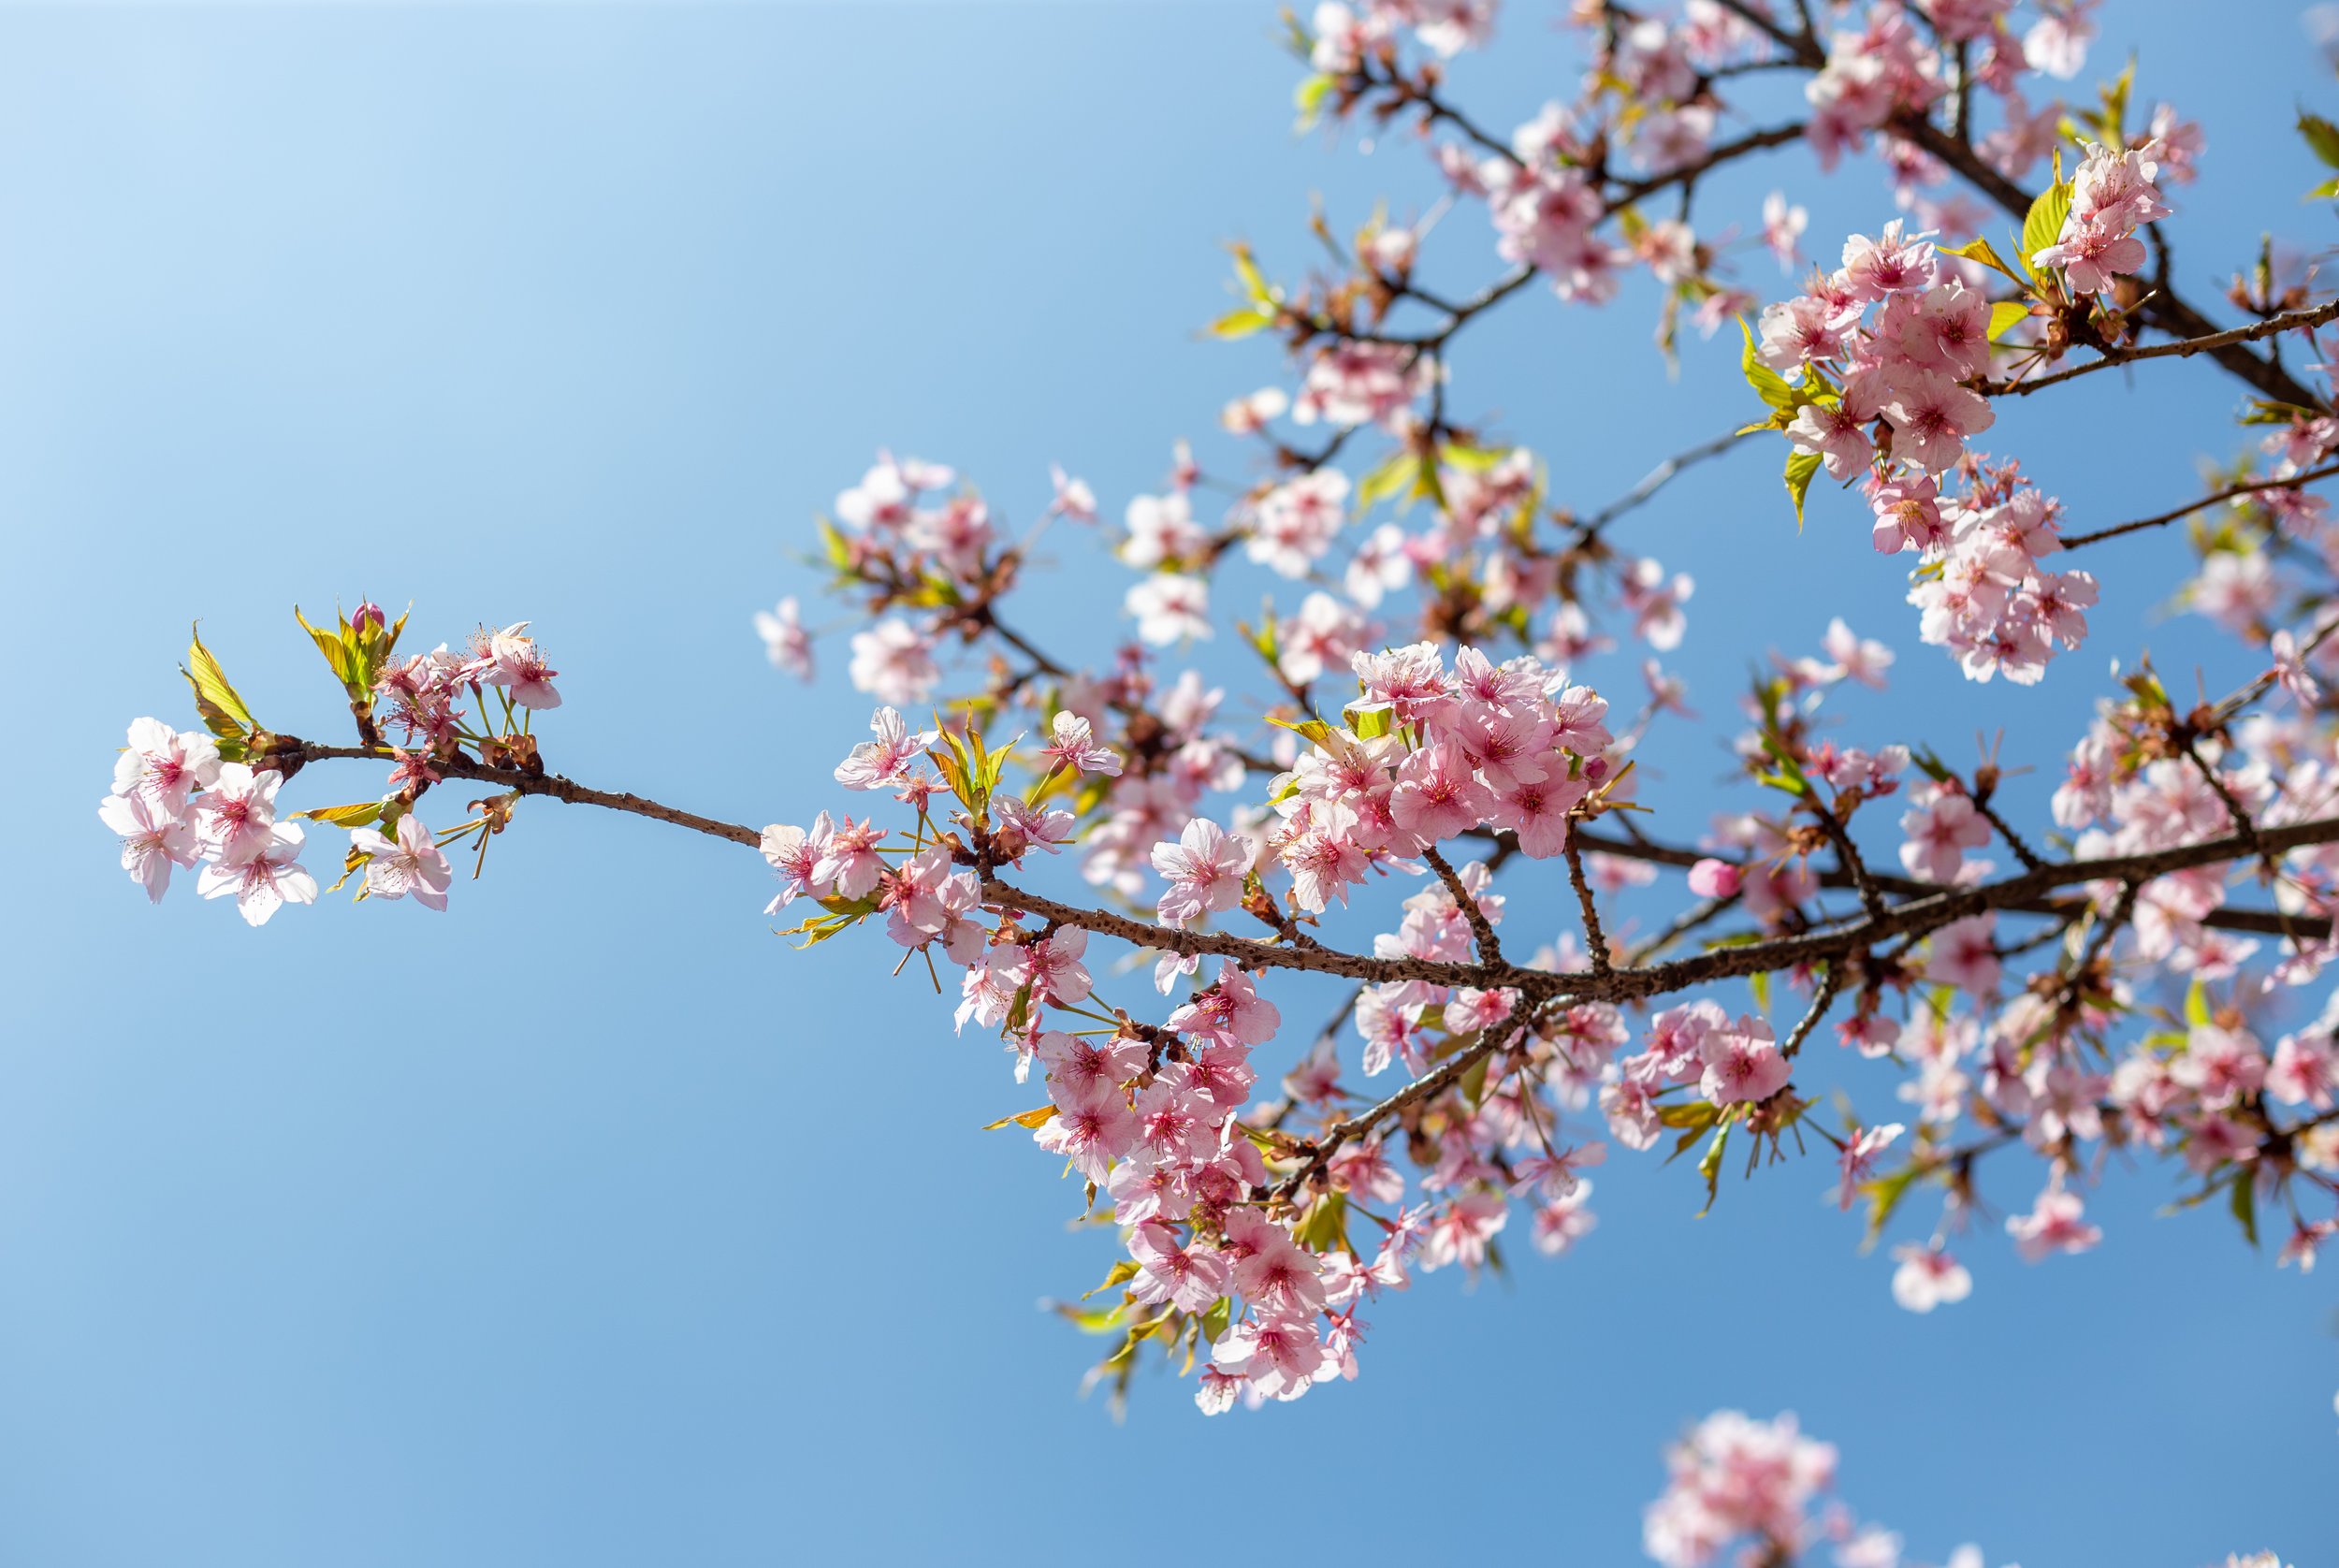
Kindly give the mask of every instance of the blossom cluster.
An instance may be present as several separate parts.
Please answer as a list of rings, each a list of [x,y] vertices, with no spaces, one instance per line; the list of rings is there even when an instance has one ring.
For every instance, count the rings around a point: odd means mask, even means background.
[[[1052,804],[1092,787],[1090,880],[1119,880],[1124,848],[1148,828],[1163,930],[1187,928],[1247,907],[1280,921],[1318,915],[1371,877],[1426,878],[1438,844],[1481,831],[1506,831],[1530,857],[1560,854],[1571,815],[1620,784],[1601,699],[1523,657],[1499,666],[1465,648],[1449,670],[1432,644],[1352,657],[1360,693],[1342,728],[1302,726],[1309,746],[1270,788],[1273,809],[1235,832],[1195,813],[1199,783],[1220,773],[1214,758],[1188,759],[1215,698],[1183,702],[1193,727],[1126,756],[1068,705],[1054,708],[1035,756],[991,749],[972,732],[914,729],[890,706],[835,774],[844,788],[891,794],[917,816],[906,834],[850,815],[766,829],[763,850],[782,879],[773,910],[809,897],[824,909],[798,929],[818,936],[879,914],[902,947],[959,968],[960,1022],[1000,1031],[1015,1053],[1019,1078],[1039,1066],[1052,1098],[1023,1124],[1109,1200],[1126,1237],[1129,1305],[1179,1315],[1164,1335],[1211,1333],[1199,1400],[1213,1410],[1237,1398],[1294,1398],[1323,1375],[1354,1375],[1359,1301],[1423,1269],[1484,1263],[1515,1186],[1537,1196],[1536,1242],[1555,1252],[1589,1227],[1579,1169],[1600,1160],[1599,1145],[1562,1152],[1549,1141],[1559,1115],[1532,1079],[1586,1084],[1624,1035],[1614,1008],[1589,1006],[1532,1022],[1516,991],[1419,983],[1370,989],[1357,1004],[1370,1076],[1402,1053],[1415,1071],[1469,1040],[1508,1037],[1507,1058],[1536,1073],[1494,1073],[1476,1110],[1412,1149],[1427,1203],[1379,1213],[1406,1196],[1407,1181],[1377,1137],[1329,1151],[1323,1193],[1262,1203],[1295,1153],[1271,1122],[1241,1119],[1257,1075],[1250,1054],[1276,1036],[1281,1016],[1246,970],[1227,964],[1153,1026],[1099,1005],[1081,925],[1026,926],[986,877],[1053,851],[1072,835],[1077,814]],[[1459,963],[1502,914],[1475,861],[1415,894],[1382,952]],[[1321,1053],[1286,1081],[1293,1105],[1329,1106],[1344,1094],[1336,1061]],[[1198,959],[1166,948],[1155,972],[1163,991],[1198,973]],[[1010,756],[1035,774],[1022,795],[1004,788]],[[1370,1248],[1348,1243],[1349,1216],[1383,1231]],[[937,822],[933,802],[946,793],[961,809]]]
[[[1668,1484],[1644,1512],[1644,1546],[1661,1568],[1702,1568],[1725,1561],[1784,1568],[1825,1547],[1838,1568],[1916,1568],[1898,1533],[1874,1524],[1862,1525],[1834,1493],[1838,1459],[1836,1445],[1807,1436],[1792,1413],[1763,1420],[1728,1408],[1704,1416],[1666,1451]],[[1984,1568],[1988,1559],[1970,1542],[1952,1550],[1943,1568]],[[2277,1553],[2230,1555],[2222,1568],[2285,1568]]]
[[[190,651],[197,704],[211,733],[179,732],[150,717],[132,723],[100,819],[121,838],[123,868],[159,903],[174,869],[201,866],[196,888],[203,898],[233,895],[247,923],[264,925],[284,904],[313,904],[319,883],[298,859],[309,831],[301,818],[347,830],[350,840],[342,880],[364,869],[359,897],[414,898],[423,907],[444,910],[453,876],[444,842],[500,830],[509,803],[476,803],[479,817],[444,836],[432,834],[414,812],[415,804],[453,762],[539,766],[529,719],[561,703],[551,670],[524,623],[478,632],[464,653],[444,646],[399,661],[394,652],[404,617],[394,625],[370,602],[329,632],[303,624],[344,688],[369,749],[394,762],[389,792],[376,801],[279,816],[279,789],[306,761],[305,751],[258,725],[198,637]],[[486,717],[490,689],[503,710],[501,725]]]
[[[101,820],[122,838],[122,867],[158,903],[166,893],[173,868],[201,867],[196,890],[205,898],[233,895],[241,917],[251,925],[264,925],[284,903],[309,904],[318,895],[316,879],[298,860],[306,837],[301,823],[276,820],[275,798],[282,776],[272,770],[256,771],[241,762],[223,762],[211,736],[177,732],[152,717],[134,721],[115,767],[113,788],[98,808]]]
[[[2059,549],[2059,504],[2023,479],[2018,464],[1993,465],[1965,443],[1995,422],[1989,401],[1969,385],[1990,367],[1990,299],[1945,270],[1933,243],[1903,234],[1896,222],[1876,240],[1853,236],[1838,272],[1814,276],[1805,295],[1765,310],[1754,358],[1775,375],[1798,377],[1787,438],[1841,480],[1862,482],[1874,517],[1873,544],[1881,553],[1911,553],[1920,559],[1909,599],[1919,607],[1922,640],[1950,649],[1971,678],[2036,682],[2056,651],[2079,646],[2099,589],[2091,573],[2052,571],[2041,561]]]

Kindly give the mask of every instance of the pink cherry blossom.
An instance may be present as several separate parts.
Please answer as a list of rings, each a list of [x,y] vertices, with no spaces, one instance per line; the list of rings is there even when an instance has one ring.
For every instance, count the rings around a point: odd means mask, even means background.
[[[1088,719],[1067,710],[1057,712],[1052,725],[1051,739],[1039,753],[1054,766],[1068,768],[1077,773],[1111,777],[1118,776],[1123,770],[1123,760],[1116,751],[1095,739]]]
[[[263,926],[284,903],[308,904],[314,902],[319,889],[313,878],[297,861],[305,835],[298,823],[277,823],[268,828],[266,840],[240,859],[204,865],[197,881],[198,895],[209,898],[233,894],[240,913],[250,926]]]
[[[1132,1232],[1128,1249],[1141,1269],[1133,1288],[1139,1301],[1151,1305],[1169,1304],[1183,1312],[1202,1313],[1227,1290],[1231,1272],[1224,1257],[1214,1250],[1200,1246],[1182,1246],[1172,1231],[1158,1224],[1140,1225]]]
[[[370,858],[366,864],[368,895],[395,900],[412,894],[419,905],[441,911],[446,908],[453,870],[431,833],[411,810],[398,818],[394,838],[369,827],[351,830],[352,847]]]
[[[900,713],[893,706],[883,706],[875,711],[869,725],[876,739],[859,744],[835,770],[835,780],[848,789],[868,791],[881,788],[896,779],[940,737],[938,731],[909,732]]]
[[[492,633],[487,640],[487,665],[477,677],[484,683],[506,687],[514,704],[537,711],[559,707],[562,699],[550,681],[559,673],[547,666],[534,641],[523,634],[529,623],[522,621]]]
[[[782,878],[782,889],[763,912],[774,915],[799,896],[819,894],[828,885],[818,870],[835,828],[824,811],[809,832],[789,825],[774,824],[763,829],[759,849]]]
[[[1701,1052],[1704,1065],[1698,1091],[1707,1099],[1721,1106],[1765,1100],[1786,1085],[1793,1067],[1778,1046],[1768,1023],[1742,1015],[1734,1025],[1715,1029],[1706,1036]]]
[[[2078,1196],[2057,1185],[2051,1185],[2040,1194],[2030,1213],[2009,1217],[2005,1225],[2025,1261],[2038,1261],[2053,1252],[2076,1253],[2091,1249],[2102,1240],[2099,1228],[2083,1222],[2084,1205]]]
[[[195,804],[196,823],[204,857],[226,865],[239,865],[261,854],[272,844],[275,826],[275,797],[283,779],[274,769],[256,772],[242,762],[220,763],[212,783]]]
[[[811,638],[801,624],[798,602],[792,595],[781,598],[773,611],[755,611],[753,621],[771,664],[808,682],[816,674]]]
[[[1927,1314],[1939,1305],[1960,1302],[1971,1293],[1971,1277],[1967,1269],[1939,1246],[1901,1245],[1893,1249],[1893,1256],[1899,1265],[1890,1281],[1894,1301],[1911,1313]]]
[[[1254,851],[1246,838],[1229,834],[1215,821],[1198,818],[1185,824],[1177,842],[1158,844],[1152,851],[1152,864],[1170,885],[1158,901],[1157,913],[1165,923],[1183,926],[1207,913],[1232,908],[1239,900]]]
[[[146,890],[152,901],[159,903],[166,892],[173,866],[191,867],[198,863],[196,830],[182,817],[167,810],[167,791],[109,795],[100,803],[99,814],[108,828],[122,838],[122,868]]]
[[[178,819],[186,813],[193,791],[211,787],[222,766],[216,744],[208,736],[174,731],[155,719],[142,718],[129,725],[127,748],[116,761],[113,791],[118,796],[141,796],[159,807],[163,817]]]
[[[1892,1123],[1858,1130],[1845,1140],[1840,1152],[1838,1197],[1839,1211],[1850,1212],[1861,1185],[1871,1177],[1876,1160],[1906,1129],[1902,1124]]]
[[[1097,521],[1097,499],[1093,490],[1083,480],[1071,476],[1059,465],[1051,465],[1051,477],[1053,494],[1049,508],[1050,515],[1061,515],[1073,522],[1093,525]]]

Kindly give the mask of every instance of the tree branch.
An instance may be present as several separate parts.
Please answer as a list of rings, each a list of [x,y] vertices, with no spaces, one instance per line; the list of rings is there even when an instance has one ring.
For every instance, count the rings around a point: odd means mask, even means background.
[[[1989,396],[2022,396],[2114,367],[2162,357],[2188,357],[2269,338],[2293,329],[2309,330],[2339,318],[2339,299],[2316,307],[2284,313],[2249,326],[2140,346],[2106,348],[2097,359],[2035,379],[1981,383],[1976,389]],[[2318,400],[2300,387],[2301,398],[2278,399],[2315,407]],[[2267,363],[2250,356],[2252,363],[2264,369]]]
[[[2285,477],[2257,480],[2237,484],[2200,498],[2175,510],[2090,532],[2063,538],[2060,542],[2067,550],[2178,521],[2216,504],[2274,489],[2295,489],[2339,474],[2339,462]]]

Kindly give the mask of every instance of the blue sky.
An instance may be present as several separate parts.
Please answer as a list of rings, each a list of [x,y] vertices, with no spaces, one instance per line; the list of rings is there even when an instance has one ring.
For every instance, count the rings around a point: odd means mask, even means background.
[[[1143,1376],[1125,1425],[1077,1391],[1093,1349],[1034,1303],[1095,1283],[1111,1242],[1068,1229],[1079,1195],[1018,1139],[973,1129],[1031,1096],[872,940],[797,954],[769,935],[763,866],[731,846],[535,802],[447,914],[329,901],[255,933],[182,887],[157,911],[120,877],[92,810],[130,718],[187,718],[174,666],[194,617],[264,721],[325,735],[338,706],[289,610],[411,598],[424,644],[526,616],[563,672],[567,704],[540,728],[554,767],[749,822],[809,816],[868,709],[840,676],[803,690],[763,665],[748,616],[782,591],[808,591],[809,519],[885,445],[957,464],[1017,519],[1044,502],[1051,459],[1088,475],[1111,508],[1160,480],[1174,436],[1209,437],[1217,404],[1273,375],[1271,350],[1196,341],[1221,303],[1227,240],[1300,267],[1310,191],[1352,225],[1378,192],[1426,204],[1419,160],[1295,138],[1268,6],[0,7],[1,640],[21,762],[0,777],[21,840],[4,925],[12,1025],[0,1033],[0,1561],[35,1568],[801,1561],[1188,1561],[1140,1489],[1244,1519],[1321,1474],[1332,1496],[1269,1511],[1271,1533],[1373,1561],[1498,1553],[1629,1563],[1666,1438],[1708,1408],[1789,1409],[1844,1449],[1843,1494],[1932,1558],[1976,1538],[1998,1562],[2193,1564],[2264,1543],[2306,1564],[2336,1555],[2333,1299],[2201,1215],[2154,1221],[2164,1183],[2114,1173],[2099,1253],[2032,1269],[1976,1237],[1974,1299],[1922,1320],[1890,1306],[1886,1265],[1821,1202],[1818,1162],[1766,1169],[1697,1221],[1693,1174],[1627,1159],[1600,1173],[1600,1229],[1571,1256],[1472,1288],[1448,1272],[1378,1308],[1362,1382],[1205,1425],[1179,1383]],[[2173,580],[2166,541],[2107,559],[2096,639],[2034,691],[1969,688],[1927,649],[1850,505],[1823,494],[1797,537],[1765,451],[1707,467],[1624,527],[1627,543],[1702,579],[1680,666],[1711,716],[1763,646],[1808,650],[1834,612],[1902,652],[1893,694],[1845,704],[1848,739],[1934,738],[1954,758],[1983,729],[2052,775],[2114,652],[2229,685],[2248,661],[2153,610]],[[2208,299],[2263,229],[2323,243],[2290,105],[2334,106],[2288,7],[2115,6],[2099,64],[2140,51],[2141,86],[2206,122],[2211,152],[2174,230],[2187,291]],[[1641,294],[1599,315],[1530,298],[1460,354],[1457,396],[1547,456],[1558,498],[1596,505],[1665,453],[1740,418],[1728,345],[1692,345],[1669,384]],[[2099,525],[2173,505],[2228,449],[2231,385],[2189,363],[2099,379],[2004,418],[2000,443]],[[1506,50],[1459,78],[1499,125],[1569,90],[1576,65],[1531,7],[1513,7]],[[1722,799],[1721,734],[1689,730],[1651,744],[1652,798],[1686,835]],[[1068,559],[1048,633],[1075,652],[1110,646],[1117,573]],[[1816,237],[1889,217],[1881,187],[1862,172],[1809,192]],[[1495,267],[1476,217],[1458,217],[1431,265],[1465,286]],[[1707,193],[1748,221],[1800,155]],[[294,785],[304,806],[366,796],[372,777],[314,771]],[[1518,889],[1517,928],[1559,930],[1556,903]],[[1329,999],[1293,985],[1276,996],[1302,1019]],[[2021,1207],[2032,1171],[1990,1191]]]

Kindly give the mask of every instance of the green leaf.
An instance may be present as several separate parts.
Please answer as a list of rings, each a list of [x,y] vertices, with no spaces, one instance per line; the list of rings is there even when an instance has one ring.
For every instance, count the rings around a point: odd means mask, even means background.
[[[1463,1071],[1459,1084],[1465,1100],[1475,1109],[1483,1102],[1490,1061],[1489,1057],[1481,1055]]]
[[[1323,746],[1331,733],[1330,726],[1325,720],[1312,718],[1300,722],[1292,722],[1270,715],[1267,719],[1268,722],[1299,734],[1316,746]]]
[[[1256,650],[1271,668],[1280,664],[1280,646],[1271,600],[1263,604],[1260,625],[1255,630],[1246,623],[1237,622],[1237,631],[1250,646]]]
[[[346,852],[342,876],[325,891],[329,893],[339,892],[355,873],[370,862],[370,854],[359,850],[353,846]],[[361,899],[366,896],[366,887],[362,884],[357,897]]]
[[[1939,247],[1939,253],[1977,262],[1999,272],[2020,285],[2026,283],[2024,276],[2015,272],[1985,238],[1976,238],[1964,245],[1953,247]]]
[[[1223,340],[1235,340],[1246,337],[1274,325],[1276,318],[1273,312],[1247,307],[1230,312],[1213,322],[1207,329],[1211,336]]]
[[[1126,1312],[1126,1303],[1117,1303],[1086,1310],[1072,1303],[1057,1302],[1054,1309],[1084,1333],[1104,1334],[1120,1325]]]
[[[1792,752],[1774,733],[1766,731],[1759,737],[1762,748],[1777,763],[1776,769],[1762,776],[1762,782],[1798,796],[1809,796],[1810,791],[1808,778]]]
[[[1733,1124],[1725,1120],[1721,1124],[1697,1168],[1707,1185],[1707,1202],[1696,1216],[1702,1218],[1709,1212],[1718,1196],[1718,1187],[1722,1162]]]
[[[1420,457],[1409,448],[1398,452],[1364,476],[1357,487],[1358,508],[1360,513],[1384,501],[1410,491],[1418,486],[1421,464]]]
[[[1863,1243],[1864,1248],[1872,1247],[1879,1239],[1891,1217],[1906,1196],[1921,1168],[1913,1162],[1897,1170],[1863,1183],[1858,1190],[1870,1204],[1868,1223]]]
[[[2195,979],[2188,987],[2184,1003],[2184,1014],[2188,1024],[2197,1028],[2207,1028],[2213,1022],[2204,983]]]
[[[2320,184],[2308,191],[2302,199],[2306,200],[2339,198],[2339,178],[2335,178]]]
[[[2025,302],[2017,300],[1994,302],[1990,312],[1988,337],[1994,341],[2001,340],[2006,333],[2024,321],[2030,319],[2031,312]]]
[[[1386,702],[1357,702],[1344,708],[1343,715],[1351,733],[1363,740],[1381,738],[1391,733],[1395,723],[1393,704]]]
[[[2124,123],[2128,106],[2132,92],[2136,60],[2131,56],[2113,84],[2099,89],[2102,109],[2096,123],[2100,134],[2098,139],[2115,147],[2125,144]]]
[[[1056,1114],[1056,1108],[1052,1102],[1024,1112],[1012,1114],[984,1125],[980,1130],[997,1130],[1012,1125],[1036,1131]]]
[[[1299,113],[1298,129],[1303,132],[1312,128],[1320,119],[1324,101],[1336,85],[1336,78],[1319,73],[1305,78],[1296,88],[1294,95],[1295,106]]]
[[[1485,448],[1449,441],[1440,447],[1440,457],[1444,462],[1463,472],[1481,473],[1491,471],[1509,456],[1512,448]]]
[[[2255,1213],[2255,1186],[2250,1169],[2245,1167],[2237,1169],[2231,1184],[2230,1209],[2248,1244],[2255,1248],[2259,1244]]]
[[[2329,120],[2302,110],[2298,116],[2297,128],[2317,158],[2328,167],[2339,168],[2339,126]]]
[[[1823,457],[1820,453],[1797,450],[1788,457],[1784,472],[1784,484],[1794,504],[1798,533],[1803,529],[1806,498],[1814,477],[1822,466]]]
[[[198,632],[192,637],[187,664],[181,669],[193,689],[198,712],[213,736],[240,743],[259,728],[242,699],[227,680],[220,665],[201,641]]]
[[[850,539],[825,515],[816,519],[827,560],[833,569],[846,575],[853,575],[852,555]]]
[[[843,914],[825,914],[807,918],[797,925],[779,932],[780,936],[803,936],[805,940],[797,944],[800,951],[825,941],[856,924],[862,916]]]
[[[1335,1192],[1320,1199],[1312,1207],[1293,1234],[1301,1245],[1318,1253],[1348,1250],[1345,1229],[1346,1195]]]
[[[343,619],[340,631],[328,632],[311,625],[298,606],[295,606],[296,619],[310,635],[336,676],[346,688],[354,684],[356,674],[348,639],[349,632],[348,623]]]
[[[1794,390],[1782,376],[1759,362],[1754,336],[1745,317],[1741,315],[1738,320],[1744,341],[1741,357],[1742,373],[1748,384],[1766,406],[1781,413],[1792,413],[1799,404]]]
[[[1929,748],[1921,747],[1911,750],[1911,761],[1927,777],[1937,783],[1944,782],[1953,777],[1951,770]]]
[[[1202,1315],[1200,1320],[1202,1339],[1213,1344],[1226,1334],[1230,1324],[1232,1310],[1231,1298],[1220,1297]]]
[[[2071,204],[2073,188],[2070,183],[2059,180],[2041,193],[2034,200],[2025,220],[2022,236],[2022,254],[2025,266],[2038,276],[2034,259],[2037,254],[2056,244]]]
[[[982,772],[966,742],[957,731],[939,723],[937,719],[937,728],[948,750],[950,760],[945,763],[941,755],[929,748],[928,755],[937,762],[956,798],[972,812],[981,812],[986,801]]]
[[[1140,1267],[1132,1259],[1125,1257],[1116,1262],[1109,1271],[1104,1281],[1082,1295],[1082,1299],[1085,1300],[1103,1291],[1123,1284],[1135,1277]]]
[[[1719,1108],[1710,1101],[1701,1098],[1676,1101],[1663,1106],[1659,1111],[1659,1122],[1663,1126],[1688,1128],[1700,1134],[1709,1128],[1719,1114]]]
[[[1247,246],[1236,245],[1231,248],[1237,273],[1246,294],[1255,303],[1265,305],[1274,303],[1279,297],[1259,269]]]
[[[337,827],[351,828],[371,825],[381,819],[384,803],[378,800],[343,806],[313,808],[296,813],[300,818],[325,822]]]
[[[2246,412],[2237,421],[2245,426],[2287,425],[2297,419],[2317,417],[2316,411],[2275,400],[2254,399],[2245,403]]]

